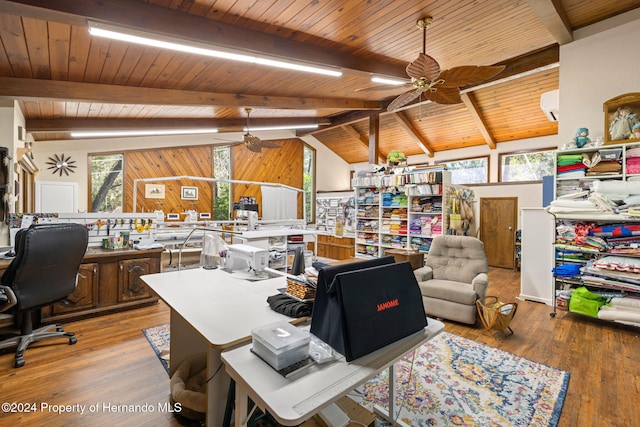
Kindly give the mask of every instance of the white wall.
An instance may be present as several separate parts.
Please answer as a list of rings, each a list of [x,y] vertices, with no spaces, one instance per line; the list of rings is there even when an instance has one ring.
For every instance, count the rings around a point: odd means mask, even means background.
[[[603,106],[604,102],[619,95],[632,92],[640,92],[640,56],[637,49],[640,44],[640,8],[574,32],[574,42],[560,47],[560,112],[559,133],[560,139],[564,142],[571,141],[578,127],[587,127],[590,131],[590,138],[603,137],[605,130]]]

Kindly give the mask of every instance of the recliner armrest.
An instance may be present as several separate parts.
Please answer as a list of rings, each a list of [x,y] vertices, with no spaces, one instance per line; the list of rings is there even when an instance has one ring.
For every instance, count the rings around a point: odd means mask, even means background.
[[[427,266],[424,266],[414,270],[414,274],[418,282],[422,282],[433,279],[433,271],[431,267]]]
[[[477,294],[481,297],[485,297],[488,285],[488,275],[485,273],[481,273],[476,275],[472,281],[472,285]]]

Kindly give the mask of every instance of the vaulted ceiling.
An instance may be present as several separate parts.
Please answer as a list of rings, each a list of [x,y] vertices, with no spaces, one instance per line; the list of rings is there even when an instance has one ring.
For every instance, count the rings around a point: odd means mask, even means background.
[[[575,30],[640,6],[639,0],[427,0],[423,1],[287,0],[0,0],[0,98],[17,99],[26,119],[26,129],[38,144],[69,138],[70,130],[216,127],[223,131],[238,131],[245,123],[244,107],[252,107],[251,126],[318,123],[318,130],[307,131],[349,163],[364,162],[398,148],[409,155],[482,145],[495,148],[499,143],[556,134],[558,123],[549,121],[539,107],[541,94],[559,87],[559,45],[571,42]],[[506,65],[505,70],[493,79],[462,89],[462,104],[438,105],[420,98],[409,107],[390,112],[385,108],[402,90],[370,90],[372,74],[407,78],[405,68],[423,49],[423,38],[415,22],[428,15],[434,18],[426,33],[426,53],[436,59],[443,70],[462,65]],[[342,77],[330,77],[182,53],[89,36],[88,21],[135,29],[148,33],[289,59],[342,68]]]

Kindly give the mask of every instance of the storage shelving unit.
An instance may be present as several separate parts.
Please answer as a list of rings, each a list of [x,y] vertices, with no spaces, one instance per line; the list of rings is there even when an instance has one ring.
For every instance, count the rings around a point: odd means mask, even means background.
[[[386,249],[400,249],[427,253],[432,239],[435,235],[446,234],[446,226],[443,221],[446,205],[444,188],[450,184],[450,173],[442,168],[413,171],[402,174],[372,176],[355,178],[353,184],[355,191],[356,219],[356,256],[375,257],[384,255]]]
[[[615,235],[601,234],[599,227],[612,227],[617,230],[611,234],[631,237],[631,233],[622,229],[635,229],[640,223],[640,218],[619,213],[556,213],[551,216],[553,221],[555,241],[551,242],[556,266],[569,267],[574,264],[577,272],[572,278],[557,274],[553,275],[553,311],[550,316],[555,316],[558,308],[564,308],[557,298],[563,291],[567,292],[583,285],[593,292],[610,297],[627,297],[640,298],[640,273],[635,277],[628,275],[613,279],[606,273],[614,267],[600,270],[593,263],[614,255],[616,263],[635,265],[640,265],[640,240],[628,242],[621,246]],[[624,181],[634,181],[640,179],[637,163],[628,160],[638,155],[639,150],[629,151],[640,147],[638,144],[619,144],[560,151],[556,152],[556,160],[568,156],[583,157],[582,165],[578,164],[579,172],[565,174],[558,170],[556,174],[555,199],[561,198],[568,194],[574,194],[577,198],[582,191],[586,200],[592,190],[594,181],[619,181],[622,189],[629,185]],[[523,235],[523,256],[527,241]],[[594,162],[599,157],[601,162]]]

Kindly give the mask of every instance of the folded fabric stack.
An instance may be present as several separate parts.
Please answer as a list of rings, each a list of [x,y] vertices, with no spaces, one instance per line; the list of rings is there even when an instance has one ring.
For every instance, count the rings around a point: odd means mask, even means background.
[[[586,176],[616,175],[622,174],[622,167],[621,163],[617,160],[600,160],[595,166],[589,167],[586,173]]]
[[[640,147],[636,148],[633,148],[626,151],[626,174],[640,174]]]
[[[438,235],[442,235],[442,216],[438,215],[436,220],[431,220],[431,234],[434,236]]]
[[[551,202],[547,209],[551,213],[600,213],[601,209],[597,205],[591,201],[582,199],[556,199]]]
[[[640,327],[640,299],[628,297],[623,297],[621,298],[613,298],[611,302],[610,306],[603,306],[598,313],[598,319],[609,320],[633,326]]]
[[[408,198],[407,198],[406,194],[402,193],[392,193],[386,192],[383,193],[382,206],[387,207],[406,207]]]
[[[419,218],[415,219],[412,219],[410,223],[409,228],[410,233],[414,235],[419,234],[421,234],[422,230],[422,220]]]
[[[414,237],[411,240],[411,249],[413,250],[417,250],[421,252],[428,252],[430,248],[431,244],[431,239],[426,238]]]
[[[558,178],[575,178],[584,177],[587,167],[583,162],[583,156],[580,154],[576,154],[574,155],[558,155],[557,160],[557,174]]]

